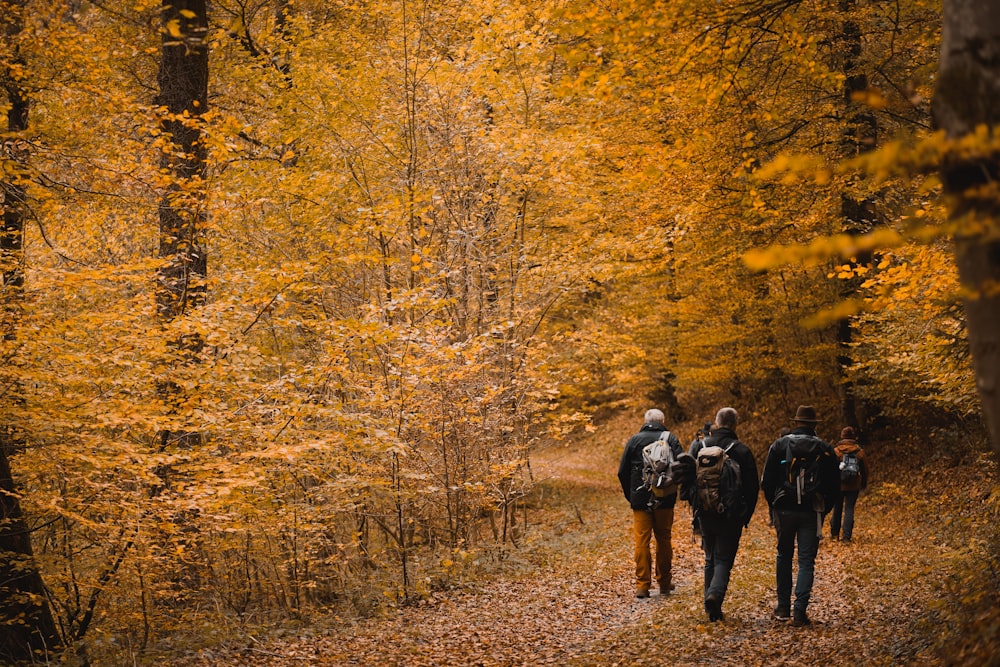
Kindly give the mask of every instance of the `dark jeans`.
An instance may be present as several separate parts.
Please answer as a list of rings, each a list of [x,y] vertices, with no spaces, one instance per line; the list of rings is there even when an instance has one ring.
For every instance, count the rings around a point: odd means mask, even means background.
[[[852,540],[854,524],[855,508],[860,491],[842,491],[840,501],[834,505],[832,513],[830,528],[832,537],[836,540],[841,532],[841,522],[843,518],[843,540]]]
[[[814,567],[819,544],[819,533],[822,527],[821,520],[816,512],[777,511],[777,533],[778,537],[776,567],[776,582],[778,605],[786,608],[790,606],[792,587],[792,561],[797,541],[798,555],[798,572],[795,584],[795,595],[794,610],[805,613],[809,601],[814,579]]]
[[[712,596],[720,601],[724,600],[742,533],[742,526],[739,521],[729,519],[710,513],[699,513],[699,521],[702,532],[702,544],[705,555],[704,578],[704,592],[705,598]]]

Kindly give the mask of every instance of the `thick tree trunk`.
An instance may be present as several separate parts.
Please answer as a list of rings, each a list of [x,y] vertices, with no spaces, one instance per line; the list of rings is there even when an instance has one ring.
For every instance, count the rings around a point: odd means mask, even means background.
[[[1000,455],[1000,295],[1000,153],[983,148],[978,154],[946,157],[941,166],[942,180],[952,219],[959,223],[955,238],[956,260],[963,286],[968,291],[965,301],[969,339],[974,363],[976,383],[993,448]],[[953,140],[967,135],[983,124],[996,132],[1000,124],[1000,0],[945,0],[941,56],[934,108],[935,121]]]
[[[207,150],[203,142],[200,117],[207,110],[208,64],[208,26],[205,0],[163,0],[163,33],[157,104],[166,109],[161,128],[171,141],[163,147],[160,166],[170,180],[159,206],[160,236],[159,255],[165,262],[158,274],[157,305],[161,320],[168,322],[203,305],[206,298],[207,258],[204,243],[206,217],[204,187]],[[195,428],[161,432],[161,442],[164,449],[169,445],[192,446],[200,442],[200,435]],[[170,342],[182,361],[191,362],[201,350],[203,342],[199,335],[189,335]],[[166,377],[161,387],[166,403],[172,405],[182,400],[176,384]]]
[[[0,664],[23,662],[35,662],[48,663],[47,659],[60,645],[59,635],[51,612],[41,576],[34,560],[29,531],[16,495],[8,458],[17,435],[9,430],[0,434]]]
[[[48,655],[61,644],[40,574],[34,559],[29,530],[21,509],[10,468],[10,456],[21,443],[21,433],[13,426],[0,422],[0,662],[7,664],[18,662],[48,662]],[[23,234],[26,215],[26,193],[24,185],[16,174],[0,183],[0,202],[3,212],[0,233],[0,339],[6,342],[16,340],[23,296],[24,276]],[[13,138],[5,142],[3,159],[19,165],[27,156],[20,150],[17,134],[28,128],[29,100],[23,87],[24,63],[17,55],[16,40],[22,29],[24,1],[14,6],[0,6],[3,36],[8,42],[13,59],[4,63],[0,78],[7,97],[7,130]],[[19,405],[15,383],[3,382],[8,388],[2,397],[15,409]]]

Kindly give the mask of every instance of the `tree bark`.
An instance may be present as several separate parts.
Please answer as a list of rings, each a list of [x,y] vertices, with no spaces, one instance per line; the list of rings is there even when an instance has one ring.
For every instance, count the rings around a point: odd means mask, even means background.
[[[0,423],[0,662],[7,664],[19,662],[44,662],[61,643],[40,573],[34,559],[29,529],[22,512],[10,467],[10,457],[23,443],[22,434],[14,425]],[[23,234],[26,215],[26,188],[21,176],[15,173],[0,181],[0,192],[3,216],[0,234],[0,339],[7,342],[16,340],[22,305],[24,280]],[[22,30],[26,1],[0,5],[0,25],[13,57],[4,64],[0,79],[7,98],[7,131],[10,137],[4,144],[3,158],[20,166],[27,158],[27,152],[21,149],[18,134],[28,128],[29,100],[23,82],[25,63],[18,53],[16,41]],[[4,382],[9,388],[3,397],[15,410],[19,404],[15,383]]]
[[[868,77],[861,68],[860,61],[863,52],[862,31],[852,13],[856,7],[856,0],[840,0],[839,7],[844,17],[837,43],[841,51],[841,70],[845,77],[843,94],[844,98],[845,122],[842,139],[842,149],[845,156],[853,157],[872,150],[877,147],[878,125],[876,114],[854,98],[855,94],[868,90]],[[844,317],[837,324],[837,338],[838,348],[837,361],[840,380],[842,423],[856,428],[860,427],[857,402],[851,374],[854,362],[853,349],[855,330],[852,318]],[[870,232],[877,222],[877,205],[872,197],[859,200],[846,189],[841,195],[841,217],[845,232],[855,236]],[[860,281],[852,278],[846,285],[840,296],[847,298],[856,295]],[[872,261],[869,253],[854,259],[855,264],[865,265]]]
[[[1000,192],[997,185],[1000,172],[1000,153],[984,148],[974,154],[948,155],[942,160],[941,177],[952,220],[958,224],[955,239],[956,261],[965,296],[968,335],[973,359],[976,384],[993,449],[1000,456],[1000,283]],[[933,106],[935,122],[952,140],[974,133],[977,127],[985,126],[996,132],[1000,123],[1000,25],[1000,0],[945,0],[941,55],[938,80]]]
[[[159,271],[156,298],[159,317],[166,323],[203,305],[206,299],[207,258],[204,243],[206,219],[204,181],[206,170],[207,150],[202,138],[201,116],[207,110],[208,92],[208,28],[206,0],[162,0],[163,29],[161,59],[158,77],[159,91],[156,103],[165,110],[160,128],[170,140],[163,148],[160,162],[161,171],[170,179],[159,206],[159,255],[165,262]],[[203,347],[201,336],[192,333],[170,342],[181,360],[192,363]],[[161,445],[193,446],[201,442],[197,429],[182,429],[177,431],[164,430],[160,435]],[[181,398],[177,385],[168,376],[160,387],[167,405],[175,405]]]
[[[24,662],[46,662],[61,643],[40,572],[35,564],[28,526],[22,513],[9,465],[9,454],[18,440],[18,433],[8,426],[0,436],[0,664]]]

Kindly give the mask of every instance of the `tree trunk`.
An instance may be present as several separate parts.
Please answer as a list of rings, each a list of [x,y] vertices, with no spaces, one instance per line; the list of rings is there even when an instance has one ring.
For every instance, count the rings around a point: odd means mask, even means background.
[[[22,662],[48,662],[47,658],[60,646],[60,640],[40,573],[34,561],[29,529],[22,513],[9,466],[9,456],[18,435],[8,427],[0,436],[0,665]]]
[[[48,655],[61,644],[40,573],[34,560],[29,528],[23,516],[10,468],[10,456],[22,443],[21,433],[13,425],[0,423],[0,662],[7,664],[18,662],[48,662]],[[0,192],[3,216],[0,235],[0,338],[7,343],[16,339],[23,297],[24,274],[23,236],[26,213],[26,189],[16,173],[0,183]],[[29,100],[23,86],[24,63],[18,54],[16,42],[23,26],[24,0],[14,6],[6,6],[0,21],[12,58],[4,64],[0,77],[7,99],[7,130],[10,137],[4,144],[3,159],[21,166],[28,153],[20,148],[18,134],[28,128]],[[3,398],[16,410],[19,402],[16,383],[4,382]]]
[[[878,123],[874,113],[863,104],[854,99],[854,94],[867,91],[869,80],[859,64],[862,53],[862,30],[851,13],[855,10],[856,0],[841,0],[838,6],[844,17],[838,42],[841,50],[841,70],[845,77],[844,92],[845,125],[842,140],[843,155],[853,157],[873,149],[877,146]],[[856,331],[851,317],[841,318],[837,325],[837,338],[838,348],[837,361],[840,380],[842,423],[859,429],[858,408],[851,374],[853,363],[853,344]],[[841,217],[845,232],[852,235],[861,235],[871,231],[877,221],[877,207],[873,198],[859,199],[846,189],[841,195]],[[840,296],[847,298],[855,296],[861,280],[853,279],[846,283]],[[857,264],[865,265],[872,261],[869,253],[854,259]]]
[[[983,148],[978,153],[947,156],[941,164],[942,181],[952,220],[958,223],[955,239],[956,261],[963,287],[966,291],[965,307],[977,389],[994,451],[1000,454],[1000,287],[1000,187],[1000,153]],[[945,0],[941,56],[933,109],[936,123],[952,139],[964,137],[984,125],[996,132],[1000,123],[1000,25],[1000,0]]]
[[[207,150],[203,142],[200,118],[207,108],[208,64],[208,26],[205,0],[163,0],[163,29],[161,60],[158,78],[159,92],[156,103],[166,110],[160,127],[170,140],[163,148],[160,163],[161,171],[170,179],[159,206],[160,235],[159,256],[166,261],[159,271],[156,297],[159,317],[166,323],[205,304],[206,295],[207,257],[203,241],[206,221],[204,184]],[[192,363],[202,348],[203,342],[200,336],[192,334],[170,341],[181,360]],[[186,428],[178,431],[164,430],[160,438],[163,449],[169,445],[192,446],[200,443],[200,432]],[[167,377],[160,387],[167,405],[176,405],[181,399],[177,385]]]

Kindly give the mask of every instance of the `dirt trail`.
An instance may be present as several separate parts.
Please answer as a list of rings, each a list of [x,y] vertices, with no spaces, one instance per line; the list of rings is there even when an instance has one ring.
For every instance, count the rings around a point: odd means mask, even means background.
[[[238,656],[205,655],[186,661],[187,666],[230,664],[276,667],[286,665],[595,665],[857,665],[938,664],[926,651],[927,640],[920,619],[933,594],[926,575],[934,571],[938,551],[920,546],[920,520],[904,516],[894,527],[879,526],[875,506],[892,500],[862,498],[854,545],[823,542],[810,611],[814,627],[797,629],[769,618],[773,603],[774,538],[762,500],[741,545],[721,623],[708,624],[702,606],[702,554],[690,530],[690,512],[679,504],[674,531],[674,595],[635,600],[631,575],[630,515],[616,481],[617,451],[608,445],[580,460],[564,448],[543,451],[532,461],[536,476],[542,481],[544,526],[537,526],[515,556],[524,560],[523,572],[459,591],[437,594],[420,605],[403,608],[383,620],[352,623],[322,636],[304,636],[252,646]]]

